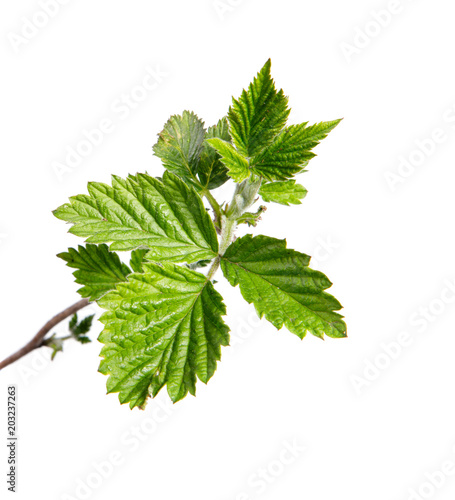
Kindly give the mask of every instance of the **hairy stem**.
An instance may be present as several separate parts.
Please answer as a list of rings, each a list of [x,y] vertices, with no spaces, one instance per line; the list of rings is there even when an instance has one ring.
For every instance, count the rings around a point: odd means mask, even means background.
[[[235,191],[232,199],[225,214],[222,213],[220,205],[216,201],[210,193],[209,194],[214,201],[219,210],[219,223],[221,231],[221,235],[219,245],[219,253],[212,263],[207,274],[207,279],[211,280],[219,268],[221,259],[224,254],[234,239],[238,218],[254,203],[263,178],[256,179],[248,179],[240,184],[236,185]],[[205,195],[213,208],[214,206],[207,195]]]
[[[221,239],[219,247],[219,256],[223,256],[229,246],[232,242],[234,238],[235,234],[235,230],[237,227],[237,218],[230,218],[222,215],[222,226]]]
[[[219,245],[219,251],[218,255],[214,260],[211,265],[207,274],[207,279],[211,280],[217,271],[220,265],[221,257],[222,257],[232,241],[234,236],[234,232],[237,224],[235,219],[230,219],[223,215],[221,217],[221,237]]]
[[[238,219],[255,201],[263,179],[260,177],[254,178],[250,177],[241,183],[236,185],[235,192],[226,212],[226,216],[230,219]]]
[[[0,363],[0,370],[15,362],[35,349],[43,346],[44,338],[49,331],[61,322],[74,314],[81,309],[89,305],[90,303],[88,299],[82,299],[58,314],[48,321],[26,345],[13,354],[8,357]]]
[[[220,265],[221,256],[220,258],[219,254],[214,260],[211,265],[207,274],[207,280],[211,280],[217,271]]]

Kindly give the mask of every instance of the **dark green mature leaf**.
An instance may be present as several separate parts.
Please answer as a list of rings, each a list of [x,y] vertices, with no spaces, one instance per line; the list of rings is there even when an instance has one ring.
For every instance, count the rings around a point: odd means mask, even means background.
[[[82,319],[79,323],[75,325],[71,328],[71,332],[77,337],[78,337],[85,334],[89,332],[93,321],[94,315],[89,315]]]
[[[231,144],[218,138],[214,138],[207,141],[220,155],[222,163],[226,166],[230,177],[236,182],[239,183],[249,177],[251,173],[249,167],[248,161],[241,155],[237,151]]]
[[[303,123],[299,125],[292,125],[283,130],[266,149],[250,161],[250,166],[253,172],[270,180],[285,180],[302,171],[310,159],[316,156],[311,150],[323,139],[327,136],[329,132],[335,128],[341,120],[335,120],[328,122],[323,122],[307,127],[307,123]]]
[[[346,336],[346,326],[340,314],[334,312],[342,307],[336,299],[324,291],[332,285],[325,275],[308,267],[310,256],[286,248],[286,241],[264,236],[247,235],[238,239],[228,248],[221,261],[221,266],[224,274],[233,287],[239,284],[242,295],[248,303],[253,303],[259,316],[265,316],[278,330],[284,326],[301,338],[305,336],[307,331],[321,338],[326,334],[331,337],[338,338]]]
[[[87,336],[83,335],[78,335],[80,336],[76,337],[76,340],[82,344],[86,344],[91,343],[91,339]]]
[[[254,156],[268,146],[285,125],[289,114],[288,101],[282,90],[277,91],[271,75],[271,63],[270,58],[249,86],[248,91],[244,90],[238,100],[234,99],[228,114],[231,135],[234,143],[240,153],[247,158]]]
[[[199,187],[199,183],[196,177],[203,148],[203,143],[205,136],[204,123],[193,113],[185,110],[182,115],[173,115],[165,125],[163,130],[159,135],[158,141],[153,147],[154,152],[162,161],[165,168],[188,182],[197,188]]]
[[[218,121],[216,126],[209,127],[206,134],[198,170],[198,176],[203,187],[210,190],[217,188],[229,180],[227,169],[221,160],[220,156],[216,150],[207,141],[207,139],[219,138],[220,139],[227,142],[231,142],[231,138],[229,132],[229,125],[226,117]]]
[[[285,205],[294,204],[301,204],[301,200],[306,196],[307,190],[299,184],[296,184],[296,180],[289,180],[287,181],[266,183],[261,186],[259,193],[265,202],[273,202]]]
[[[71,331],[77,326],[78,322],[78,317],[76,312],[71,318],[69,324],[69,330]]]
[[[167,263],[161,265],[146,262],[143,273],[130,274],[126,283],[119,284],[116,290],[105,295],[98,303],[107,310],[99,320],[106,325],[98,340],[105,344],[101,352],[102,360],[99,371],[109,376],[107,387],[109,393],[118,392],[121,403],[130,403],[130,407],[143,406],[149,396],[155,396],[166,383],[170,398],[175,402],[183,398],[188,393],[195,394],[196,377],[206,384],[216,369],[216,364],[221,355],[221,346],[229,344],[229,330],[221,318],[226,312],[221,297],[204,275],[188,269]]]
[[[90,338],[86,334],[90,331],[93,321],[94,315],[91,315],[84,318],[79,322],[78,321],[77,313],[76,315],[75,313],[70,322],[69,327],[70,331],[74,338],[76,340],[82,344],[86,344],[91,342]]]
[[[88,183],[89,195],[81,195],[70,198],[70,203],[62,206],[53,213],[58,218],[74,224],[69,232],[87,238],[86,242],[97,243],[111,243],[110,250],[130,250],[142,247],[149,247],[147,259],[156,261],[191,262],[214,258],[218,251],[218,242],[214,226],[198,194],[175,175],[166,171],[161,181],[146,174],[138,174],[125,180],[114,176],[111,186],[99,183]]]
[[[125,281],[127,275],[132,272],[126,265],[122,263],[116,253],[109,251],[107,245],[98,245],[88,244],[85,248],[82,246],[78,246],[78,250],[69,247],[68,252],[59,253],[57,256],[67,262],[67,266],[78,269],[73,273],[76,283],[85,285],[77,291],[82,296],[94,301],[98,299],[108,291],[114,289],[117,283]]]

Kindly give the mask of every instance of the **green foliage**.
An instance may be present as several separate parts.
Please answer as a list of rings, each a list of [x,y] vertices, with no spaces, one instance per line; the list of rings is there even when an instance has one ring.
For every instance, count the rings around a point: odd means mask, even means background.
[[[236,149],[229,143],[218,138],[214,138],[206,141],[217,150],[221,158],[221,161],[227,169],[229,176],[236,182],[241,182],[249,177],[251,173],[249,169],[249,165],[248,160],[238,153]]]
[[[150,248],[146,258],[157,261],[188,262],[214,258],[218,250],[218,243],[214,226],[198,194],[173,173],[165,172],[162,182],[146,174],[131,175],[125,180],[116,176],[112,177],[112,187],[101,183],[89,183],[88,187],[89,195],[79,195],[70,199],[70,203],[62,206],[54,212],[55,216],[73,224],[70,232],[78,236],[87,237],[86,241],[92,243],[111,243],[110,250],[130,250],[142,247]]]
[[[271,63],[269,59],[250,85],[248,90],[244,90],[238,99],[234,99],[228,114],[230,129],[233,141],[240,154],[246,157],[253,157],[267,147],[284,126],[289,115],[288,100],[282,90],[277,91],[271,75]]]
[[[297,125],[285,126],[289,115],[288,100],[282,90],[277,90],[270,73],[271,63],[269,59],[251,84],[238,99],[234,99],[228,115],[233,145],[227,144],[220,140],[212,140],[208,141],[218,152],[230,175],[236,182],[241,182],[253,173],[270,181],[282,181],[293,178],[296,174],[301,173],[315,153],[312,151],[341,120],[336,120],[308,126],[307,122]]]
[[[143,263],[145,262],[146,254],[150,251],[146,248],[138,248],[140,249],[133,250],[131,253],[130,265],[133,271],[136,272],[143,272]]]
[[[121,403],[129,402],[131,407],[143,405],[149,395],[155,396],[165,383],[171,399],[175,402],[183,398],[188,393],[195,394],[196,377],[206,384],[211,377],[221,356],[220,346],[229,343],[228,328],[220,317],[226,313],[222,299],[206,276],[185,268],[166,263],[161,265],[149,263],[144,265],[144,272],[131,274],[126,283],[117,285],[117,290],[106,295],[98,303],[108,311],[100,318],[105,327],[99,339],[105,345],[101,352],[103,359],[99,371],[109,375],[107,386],[109,392],[118,392]]]
[[[85,248],[82,246],[78,246],[78,250],[70,247],[67,252],[56,255],[66,261],[68,266],[77,269],[73,274],[75,278],[75,282],[85,285],[78,290],[80,295],[93,301],[97,300],[108,291],[114,289],[116,284],[125,280],[127,275],[131,273],[129,267],[122,263],[119,257],[115,252],[111,252],[105,244],[100,245],[88,244]]]
[[[300,173],[307,164],[309,160],[316,155],[311,150],[332,130],[339,124],[340,120],[336,120],[329,122],[324,122],[308,127],[306,123],[291,126],[286,128],[278,134],[268,148],[264,150],[252,160],[250,165],[253,172],[269,180],[282,180],[289,179],[296,174]]]
[[[246,301],[253,304],[259,316],[264,317],[278,329],[285,327],[301,339],[309,332],[318,337],[346,337],[346,326],[340,313],[341,305],[327,290],[332,284],[325,275],[309,267],[310,257],[286,247],[286,241],[264,236],[247,235],[235,240],[235,231],[240,224],[258,225],[267,207],[253,207],[258,199],[283,205],[300,204],[308,191],[295,180],[314,156],[313,150],[340,121],[286,125],[290,110],[287,97],[274,86],[270,59],[238,99],[234,99],[226,117],[206,130],[203,122],[192,111],[172,116],[164,126],[153,151],[161,159],[165,171],[162,177],[139,174],[112,178],[112,185],[88,183],[88,195],[77,195],[54,212],[57,217],[71,224],[70,233],[86,238],[87,245],[58,255],[72,268],[82,296],[98,303],[105,311],[100,320],[105,325],[98,339],[103,345],[99,371],[106,375],[108,393],[118,393],[120,402],[141,408],[165,386],[171,399],[175,402],[196,391],[197,378],[206,384],[214,373],[221,356],[221,346],[229,345],[229,329],[222,319],[227,311],[213,279],[219,267],[231,285],[238,288]],[[70,324],[71,337],[86,343],[92,316],[78,323],[75,315]],[[218,202],[211,192],[230,179],[236,184],[230,202]],[[131,251],[129,265],[123,264],[115,251]],[[59,349],[61,339],[49,339],[50,344]],[[204,275],[196,269],[206,268]]]
[[[237,224],[241,224],[244,223],[250,226],[256,227],[256,226],[261,219],[262,217],[262,213],[266,211],[267,207],[261,205],[256,212],[244,212],[237,220]]]
[[[95,315],[87,316],[79,322],[77,314],[74,314],[69,322],[68,328],[69,328],[70,335],[63,337],[57,337],[55,333],[43,341],[42,345],[52,349],[51,359],[53,361],[58,352],[63,352],[63,346],[65,341],[72,338],[82,344],[86,344],[91,342],[90,338],[86,335],[90,330],[94,316]]]
[[[210,140],[215,138],[229,143],[231,139],[229,131],[229,124],[227,118],[222,118],[216,126],[209,127],[206,134],[206,139],[203,146],[198,172],[198,176],[203,187],[210,190],[219,187],[229,180],[227,169],[221,160],[220,156],[214,148],[210,144]]]
[[[296,184],[296,180],[283,181],[271,182],[262,184],[259,193],[265,202],[273,202],[285,205],[294,204],[301,204],[301,200],[306,196],[307,190],[299,184]]]
[[[169,171],[177,175],[184,180],[194,185],[198,185],[196,177],[202,152],[205,133],[203,122],[192,112],[184,111],[182,115],[175,115],[171,117],[165,125],[164,129],[159,135],[159,139],[154,148],[154,152],[162,161],[165,168]]]
[[[91,342],[90,338],[86,334],[90,331],[94,315],[91,315],[84,318],[78,323],[78,317],[75,313],[70,321],[69,325],[69,329],[73,337],[79,342],[83,344],[89,343]]]
[[[165,168],[193,186],[196,190],[201,191],[213,189],[222,185],[229,179],[226,168],[220,160],[220,156],[209,144],[208,139],[217,138],[227,142],[231,140],[228,123],[226,118],[221,119],[216,125],[211,127],[206,131],[203,122],[192,112],[184,111],[182,115],[175,115],[170,118],[159,135],[158,141],[154,146],[154,152],[162,161]]]
[[[346,326],[339,314],[334,312],[342,307],[336,299],[324,291],[332,285],[325,275],[308,267],[310,256],[286,248],[286,241],[260,235],[253,238],[251,234],[236,240],[227,250],[221,260],[221,266],[224,274],[233,287],[239,285],[242,295],[247,302],[254,304],[259,317],[265,316],[278,330],[284,325],[302,339],[308,331],[314,335],[323,338],[324,334],[337,338],[346,336]]]

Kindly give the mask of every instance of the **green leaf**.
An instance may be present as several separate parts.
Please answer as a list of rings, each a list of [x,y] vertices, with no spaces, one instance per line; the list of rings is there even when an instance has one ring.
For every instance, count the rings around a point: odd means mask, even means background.
[[[131,254],[130,265],[133,271],[141,273],[143,270],[142,264],[144,263],[146,254],[148,253],[148,249],[141,248],[139,249],[133,250]]]
[[[98,340],[105,345],[100,353],[103,358],[99,368],[100,372],[109,376],[107,387],[109,393],[118,392],[121,403],[129,403],[131,408],[138,406],[143,407],[148,397],[155,396],[166,383],[170,398],[175,402],[183,398],[188,393],[195,394],[196,377],[206,384],[216,369],[216,364],[221,355],[221,346],[229,343],[229,330],[221,318],[226,312],[222,299],[205,276],[189,269],[168,263],[161,265],[146,262],[143,274],[131,274],[126,283],[118,285],[117,290],[109,293],[100,300],[99,304],[107,310],[99,320],[106,325]]]
[[[228,115],[231,137],[240,154],[248,158],[256,155],[272,142],[273,138],[280,132],[285,125],[289,114],[288,101],[282,90],[277,91],[271,75],[271,63],[270,58],[246,90],[244,90],[238,100],[234,99]]]
[[[335,338],[346,337],[346,327],[341,315],[335,312],[342,307],[336,299],[324,291],[332,285],[325,275],[308,267],[310,256],[286,248],[286,241],[264,236],[245,235],[229,246],[221,261],[221,266],[224,274],[233,287],[239,285],[242,295],[248,303],[253,303],[259,316],[264,317],[280,330],[284,324],[287,329],[301,338],[305,336],[307,331],[318,337],[323,338],[324,334]]]
[[[327,136],[329,132],[335,128],[341,120],[335,120],[328,122],[323,122],[307,127],[307,123],[303,123],[299,125],[292,125],[283,130],[267,148],[250,162],[250,166],[253,172],[270,180],[285,180],[302,171],[310,159],[316,156],[311,150],[323,139]]]
[[[62,206],[54,212],[55,217],[72,223],[71,233],[87,238],[87,243],[111,243],[110,250],[131,250],[142,247],[148,247],[147,259],[156,261],[191,262],[214,258],[218,251],[218,244],[215,228],[198,194],[175,175],[166,171],[161,181],[146,174],[138,174],[125,180],[114,176],[111,186],[99,183],[88,183],[89,195],[79,195],[70,199],[70,203]]]
[[[175,174],[194,186],[201,187],[196,177],[203,147],[203,143],[205,136],[204,123],[193,113],[185,110],[182,115],[174,115],[168,120],[159,136],[158,142],[153,146],[154,154],[161,159],[163,164],[166,169]]]
[[[75,278],[75,282],[84,286],[77,291],[83,297],[89,298],[90,302],[98,299],[108,291],[114,289],[117,283],[125,281],[127,275],[132,272],[126,265],[122,263],[116,253],[109,251],[107,245],[98,245],[88,244],[85,248],[82,246],[78,246],[78,250],[69,247],[68,252],[58,254],[57,256],[67,262],[67,266],[78,269],[73,274]],[[70,329],[74,328],[74,316],[70,323]]]
[[[70,323],[70,330],[73,336],[76,340],[82,344],[86,344],[91,342],[90,338],[85,335],[90,331],[94,315],[91,315],[84,318],[77,324],[77,315],[75,314],[72,319]],[[73,321],[75,318],[75,322]]]
[[[198,169],[198,176],[203,187],[210,190],[214,189],[224,184],[229,178],[227,173],[227,169],[221,160],[221,158],[216,149],[211,146],[207,141],[207,139],[218,138],[227,142],[231,142],[231,138],[229,132],[229,125],[226,117],[219,121],[217,125],[209,128],[206,134],[206,139],[203,144],[203,148]]]
[[[92,343],[89,337],[85,336],[80,336],[75,339],[82,344]]]
[[[240,224],[246,224],[250,226],[256,227],[257,223],[261,220],[262,213],[266,211],[268,207],[262,206],[261,205],[255,213],[251,212],[244,212],[240,217],[236,219],[236,223],[239,225]]]
[[[235,182],[239,183],[249,177],[251,173],[249,167],[248,160],[238,153],[234,147],[229,143],[218,138],[214,138],[206,141],[221,155],[221,160],[228,170],[229,176],[234,179]]]
[[[76,312],[71,318],[69,324],[69,330],[72,331],[76,326],[78,322],[78,317]]]
[[[301,200],[306,196],[307,190],[299,184],[296,184],[296,180],[287,180],[289,181],[277,182],[273,182],[262,184],[259,193],[265,202],[273,202],[285,205],[294,204],[301,204]]]

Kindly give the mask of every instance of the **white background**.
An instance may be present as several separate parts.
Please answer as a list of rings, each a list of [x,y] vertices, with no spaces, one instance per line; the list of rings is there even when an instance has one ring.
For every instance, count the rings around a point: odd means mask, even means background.
[[[319,147],[301,181],[310,192],[300,207],[271,207],[255,232],[287,239],[289,246],[315,256],[314,266],[326,273],[334,284],[331,291],[344,305],[349,337],[343,340],[304,338],[255,322],[253,311],[219,274],[219,287],[227,304],[233,340],[209,385],[197,384],[198,394],[172,406],[165,391],[142,412],[119,404],[116,395],[105,396],[105,377],[97,372],[100,324],[94,326],[91,346],[68,343],[52,364],[47,351],[36,352],[0,373],[0,497],[9,499],[6,482],[6,390],[9,383],[19,386],[19,470],[17,499],[60,500],[80,498],[107,499],[139,498],[168,500],[327,499],[373,500],[423,498],[454,499],[455,475],[433,476],[433,487],[427,475],[455,463],[455,338],[454,138],[455,94],[453,7],[451,2],[330,0],[308,2],[256,0],[194,1],[69,1],[36,33],[26,28],[28,39],[18,38],[30,19],[45,23],[39,1],[19,0],[1,4],[1,61],[0,236],[2,325],[0,343],[1,358],[23,345],[49,317],[79,299],[70,269],[54,255],[80,242],[50,212],[73,195],[85,192],[87,181],[109,181],[109,174],[161,173],[161,165],[150,149],[169,115],[192,109],[209,125],[216,122],[270,56],[274,79],[290,98],[292,123],[346,118]],[[113,130],[79,165],[59,179],[52,166],[104,119],[112,120]],[[116,108],[119,99],[143,82],[147,65],[168,75],[127,116]],[[403,157],[415,164],[398,168]],[[296,444],[305,451],[283,452]],[[105,478],[95,472],[101,462]],[[419,140],[427,152],[419,154]]]

